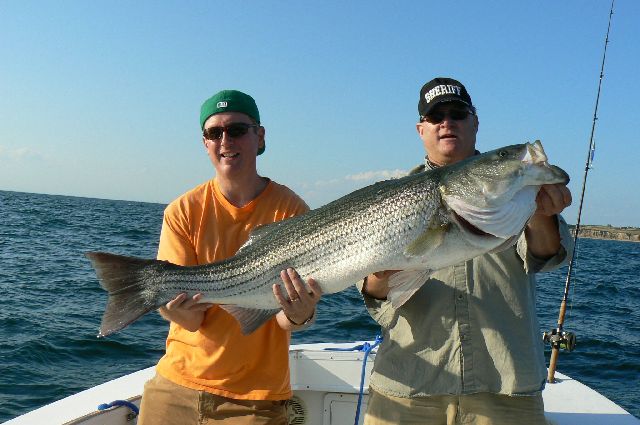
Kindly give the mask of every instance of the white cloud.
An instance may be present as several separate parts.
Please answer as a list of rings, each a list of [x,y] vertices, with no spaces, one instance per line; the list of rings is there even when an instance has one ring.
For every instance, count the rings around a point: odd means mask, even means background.
[[[322,180],[318,180],[307,183],[301,182],[293,186],[311,207],[314,208],[323,205],[348,193],[374,183],[378,181],[401,177],[407,175],[408,171],[404,170],[396,169],[394,170],[387,170],[367,171],[349,175]]]
[[[367,171],[355,174],[345,176],[344,180],[357,181],[376,181],[392,179],[401,177],[407,175],[408,171],[399,169],[389,170]]]
[[[32,148],[27,147],[11,148],[7,148],[0,145],[0,159],[5,159],[15,161],[20,161],[34,159],[43,159],[44,157],[42,153]]]
[[[319,188],[332,187],[330,186],[342,185],[345,183],[357,183],[360,185],[364,185],[378,181],[402,177],[408,174],[407,170],[396,169],[394,170],[388,170],[366,171],[355,174],[351,174],[341,177],[324,180],[318,180],[310,184],[302,184],[301,186],[308,188],[312,187]]]

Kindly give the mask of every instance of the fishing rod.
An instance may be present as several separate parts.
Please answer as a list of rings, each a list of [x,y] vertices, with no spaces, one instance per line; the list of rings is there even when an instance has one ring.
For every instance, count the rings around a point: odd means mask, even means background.
[[[555,382],[555,371],[560,348],[570,352],[575,348],[576,339],[574,334],[563,330],[567,302],[569,294],[570,283],[577,250],[577,241],[580,228],[582,210],[588,172],[592,165],[595,149],[594,135],[597,118],[597,114],[605,65],[607,46],[609,42],[609,35],[615,0],[612,0],[611,5],[607,30],[605,40],[600,74],[593,118],[588,152],[583,179],[582,188],[574,236],[574,249],[571,258],[569,262],[563,297],[560,307],[560,310],[556,329],[544,333],[543,337],[545,341],[550,343],[552,348],[550,359],[550,364],[548,370],[547,382],[551,383]]]

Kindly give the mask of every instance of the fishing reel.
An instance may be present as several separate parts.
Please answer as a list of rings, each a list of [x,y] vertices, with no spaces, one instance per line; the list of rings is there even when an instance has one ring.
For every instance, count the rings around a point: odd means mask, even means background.
[[[574,351],[576,344],[576,337],[574,333],[565,331],[558,331],[558,329],[553,329],[552,331],[543,333],[543,341],[550,344],[553,348],[562,349],[568,352]]]

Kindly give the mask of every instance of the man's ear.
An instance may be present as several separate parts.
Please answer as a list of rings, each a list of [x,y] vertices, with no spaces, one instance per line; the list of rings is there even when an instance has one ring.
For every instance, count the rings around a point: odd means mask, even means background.
[[[259,128],[258,126],[259,145],[259,149],[261,149],[265,147],[265,139],[266,129],[262,126],[260,126]]]

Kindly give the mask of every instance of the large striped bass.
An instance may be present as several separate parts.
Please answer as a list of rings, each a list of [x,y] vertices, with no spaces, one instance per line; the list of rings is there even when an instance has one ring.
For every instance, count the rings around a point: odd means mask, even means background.
[[[513,244],[536,209],[535,199],[541,184],[568,183],[570,177],[560,168],[549,165],[541,143],[537,141],[503,148],[472,157],[455,164],[397,179],[375,183],[302,215],[257,228],[233,257],[211,264],[185,267],[158,260],[134,258],[99,252],[87,253],[102,286],[110,294],[98,336],[105,336],[122,329],[143,315],[162,306],[183,291],[190,297],[199,292],[204,295],[200,302],[219,304],[239,321],[244,333],[250,333],[279,311],[280,307],[272,292],[272,284],[281,283],[280,270],[294,267],[304,280],[313,276],[325,294],[343,290],[369,274],[384,270],[403,270],[391,277],[389,298],[395,306],[400,306],[425,282],[432,271],[459,263],[488,252],[504,249]]]

